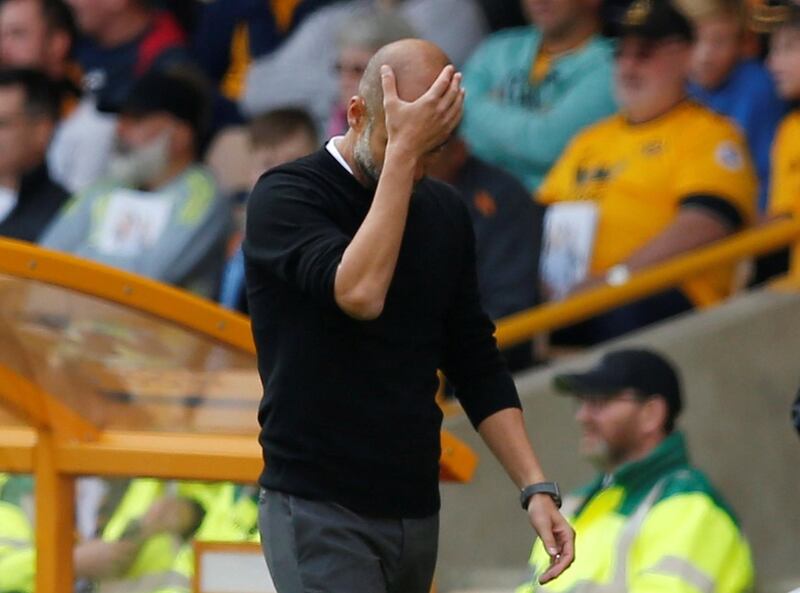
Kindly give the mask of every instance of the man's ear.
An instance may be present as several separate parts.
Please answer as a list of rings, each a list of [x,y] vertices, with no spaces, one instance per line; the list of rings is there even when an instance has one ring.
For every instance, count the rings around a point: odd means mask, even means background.
[[[55,127],[55,123],[47,117],[39,117],[34,120],[31,128],[32,134],[35,140],[35,144],[45,152],[51,141]]]
[[[349,101],[347,109],[347,121],[350,128],[359,133],[361,133],[367,122],[367,110],[365,100],[359,96],[353,96]]]
[[[641,420],[641,427],[644,432],[651,433],[663,431],[668,417],[668,407],[666,401],[661,397],[653,397],[647,401],[642,410],[643,414]]]
[[[195,152],[195,137],[193,129],[188,124],[181,122],[175,126],[171,136],[170,142],[173,154],[179,154]]]
[[[48,42],[48,47],[49,59],[58,63],[63,63],[69,57],[72,41],[70,35],[63,31],[55,31],[50,34]]]

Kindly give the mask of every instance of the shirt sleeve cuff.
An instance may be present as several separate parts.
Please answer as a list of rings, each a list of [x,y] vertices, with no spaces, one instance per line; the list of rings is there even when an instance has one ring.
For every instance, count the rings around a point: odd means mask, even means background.
[[[466,384],[456,387],[456,395],[475,429],[488,417],[499,411],[510,408],[522,408],[515,384],[510,374],[505,370],[492,375],[473,380]]]

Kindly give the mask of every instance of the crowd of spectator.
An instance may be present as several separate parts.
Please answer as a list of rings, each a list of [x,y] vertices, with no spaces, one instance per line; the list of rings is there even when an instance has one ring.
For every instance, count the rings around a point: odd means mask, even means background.
[[[372,54],[385,43],[417,35],[440,44],[463,73],[467,98],[461,127],[428,171],[458,187],[472,216],[477,240],[479,279],[484,305],[495,319],[602,284],[625,282],[630,274],[758,223],[789,215],[794,204],[793,131],[795,8],[770,17],[774,42],[754,32],[752,10],[740,0],[603,2],[599,0],[338,0],[171,2],[151,0],[3,0],[0,4],[0,101],[3,153],[0,157],[0,233],[138,272],[247,311],[240,246],[246,198],[257,177],[269,168],[313,151],[321,141],[347,131],[346,107]],[[554,343],[589,345],[724,297],[733,289],[732,270],[717,270],[713,275],[556,333]],[[513,369],[533,362],[530,344],[506,353]],[[785,264],[769,262],[759,269],[759,281]]]
[[[428,173],[457,187],[472,220],[476,237],[478,280],[484,308],[496,319],[600,285],[625,283],[631,274],[753,226],[797,215],[800,208],[800,115],[790,107],[800,98],[800,8],[791,3],[753,8],[741,0],[307,0],[226,0],[173,2],[152,0],[0,0],[0,236],[33,242],[170,283],[247,314],[242,242],[247,194],[267,169],[309,154],[347,129],[347,106],[372,55],[386,43],[419,36],[438,43],[462,72],[467,101],[461,127],[431,161]],[[555,333],[553,343],[585,346],[725,298],[737,286],[733,268],[721,268],[672,290],[635,302]],[[178,526],[153,510],[139,531],[113,535],[126,564],[112,576],[123,576],[152,534],[173,531],[179,536],[202,527],[188,505]],[[530,343],[504,353],[514,370],[535,361]],[[786,264],[772,259],[759,268],[758,281]],[[194,492],[181,498],[211,509],[210,498]],[[165,505],[160,483],[148,501]],[[86,578],[104,579],[87,568]]]

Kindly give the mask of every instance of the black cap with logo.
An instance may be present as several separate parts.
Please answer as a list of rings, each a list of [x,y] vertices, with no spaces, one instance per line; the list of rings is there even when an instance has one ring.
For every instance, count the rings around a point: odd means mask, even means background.
[[[625,349],[608,352],[604,355],[596,366],[583,372],[560,374],[554,378],[553,384],[558,391],[586,398],[604,399],[627,389],[632,389],[646,397],[659,396],[665,400],[672,418],[677,417],[683,407],[680,380],[672,364],[662,356],[650,350],[638,349]]]
[[[800,27],[800,6],[792,0],[769,0],[759,3],[752,7],[750,24],[752,29],[760,33],[772,33],[777,29],[787,25],[797,28]]]
[[[196,76],[193,71],[185,73],[180,71],[163,71],[151,70],[136,81],[126,99],[118,106],[100,106],[101,110],[138,117],[156,113],[166,113],[190,125],[198,136],[204,134],[209,124],[211,107],[210,96],[203,80]]]
[[[679,37],[691,42],[694,38],[694,29],[685,12],[672,0],[634,0],[623,14],[616,30],[620,36],[637,36],[652,40],[658,40],[673,37]]]

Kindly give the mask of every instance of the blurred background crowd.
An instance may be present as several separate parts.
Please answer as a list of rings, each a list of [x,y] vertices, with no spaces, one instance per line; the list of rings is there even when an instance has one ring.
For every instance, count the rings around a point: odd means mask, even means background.
[[[798,93],[793,5],[752,6],[737,0],[682,0],[678,3],[614,0],[238,0],[2,0],[0,14],[0,235],[34,242],[168,282],[247,313],[240,246],[247,193],[264,170],[309,153],[347,128],[346,107],[372,54],[384,44],[414,35],[437,42],[463,72],[468,96],[462,126],[429,167],[428,173],[458,187],[472,216],[477,238],[479,281],[485,307],[494,319],[607,282],[772,218],[789,215],[795,203],[791,106]],[[552,343],[570,346],[596,343],[699,305],[717,302],[746,281],[728,269],[558,333]],[[537,360],[529,343],[505,353],[514,370]],[[785,267],[779,255],[762,262],[749,281],[761,281]],[[780,22],[786,25],[769,50],[769,36]]]
[[[248,192],[265,170],[309,154],[347,129],[347,106],[372,55],[384,44],[408,37],[426,38],[441,46],[464,75],[465,115],[458,131],[429,163],[428,173],[457,187],[474,222],[481,299],[493,320],[598,286],[623,284],[634,273],[741,231],[800,214],[800,113],[793,109],[800,96],[800,8],[789,2],[772,4],[727,0],[0,0],[0,236],[33,242],[163,281],[248,313],[241,245]],[[253,492],[226,484],[209,489],[136,480],[110,495],[117,520],[93,520],[75,557],[79,576],[94,584],[112,573],[136,573],[134,562],[157,533],[192,534],[237,509],[246,528],[230,537],[254,538]],[[761,283],[787,268],[785,252],[762,258],[749,272],[723,267],[674,289],[631,304],[552,334],[551,345],[571,347],[595,344],[694,308],[717,303],[744,286]],[[513,370],[529,367],[547,354],[527,343],[504,352]],[[107,540],[99,548],[91,537]]]

